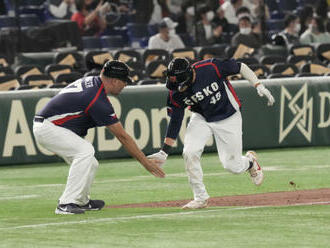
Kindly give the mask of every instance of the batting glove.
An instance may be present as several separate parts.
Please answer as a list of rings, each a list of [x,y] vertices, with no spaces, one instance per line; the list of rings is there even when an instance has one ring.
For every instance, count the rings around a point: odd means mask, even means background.
[[[159,152],[152,154],[148,156],[147,157],[147,158],[152,159],[158,160],[157,161],[158,166],[162,167],[165,163],[168,156],[168,154],[161,150]]]
[[[268,100],[267,106],[272,106],[273,105],[275,101],[274,98],[268,89],[262,84],[258,84],[258,86],[256,87],[258,95],[261,97],[265,96]]]

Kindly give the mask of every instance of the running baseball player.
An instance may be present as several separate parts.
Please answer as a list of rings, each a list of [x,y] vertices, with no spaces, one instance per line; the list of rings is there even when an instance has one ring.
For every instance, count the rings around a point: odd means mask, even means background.
[[[99,210],[103,208],[106,203],[102,200],[92,200],[89,198],[91,186],[98,166],[98,162],[94,156],[95,151],[91,143],[82,138],[87,134],[87,129],[98,126],[106,126],[110,132],[114,134],[130,154],[135,158],[152,174],[157,177],[165,177],[164,173],[155,160],[151,159],[147,159],[137,146],[133,139],[128,135],[119,121],[110,102],[107,97],[107,94],[118,95],[127,84],[131,82],[129,76],[129,71],[128,67],[125,63],[117,61],[108,61],[103,67],[100,76],[95,76],[82,78],[74,82],[63,89],[53,98],[48,103],[34,118],[33,129],[34,136],[39,144],[63,158],[67,163],[71,165],[65,189],[55,210],[55,214],[81,214],[88,210]]]
[[[160,151],[148,156],[151,158],[156,158],[161,161],[160,165],[164,164],[173,145],[178,135],[184,115],[184,109],[188,106],[193,113],[185,133],[183,154],[184,162],[190,185],[195,199],[182,207],[184,209],[195,209],[207,207],[209,196],[203,182],[203,173],[200,161],[201,155],[206,143],[213,134],[217,146],[218,154],[224,168],[235,174],[239,174],[246,171],[250,174],[252,181],[255,185],[261,185],[263,181],[263,173],[261,168],[257,161],[256,153],[252,151],[248,151],[245,156],[242,156],[242,119],[240,110],[241,104],[233,88],[227,78],[227,76],[239,73],[255,87],[259,96],[264,96],[267,98],[269,107],[274,104],[274,99],[269,91],[264,85],[260,83],[256,75],[246,64],[238,62],[232,59],[221,61],[217,59],[211,59],[200,61],[192,65],[184,58],[174,58],[169,64],[166,73],[166,86],[169,90],[168,101],[168,112],[170,119],[164,143]]]

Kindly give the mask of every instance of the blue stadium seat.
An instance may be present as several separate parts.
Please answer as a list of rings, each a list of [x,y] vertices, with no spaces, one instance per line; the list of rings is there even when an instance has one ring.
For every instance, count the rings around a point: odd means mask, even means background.
[[[23,27],[27,27],[38,26],[40,25],[40,21],[38,16],[35,14],[21,14],[20,17],[20,25]]]
[[[133,48],[136,44],[140,45],[140,43],[139,43],[143,38],[148,37],[149,37],[148,25],[147,24],[137,23],[127,23],[127,33],[131,46],[133,46]]]
[[[109,36],[102,36],[100,37],[101,45],[102,48],[121,48],[126,46],[127,45],[127,41],[125,41],[121,35],[111,35]]]
[[[0,28],[9,27],[15,27],[16,25],[16,21],[15,17],[11,17],[6,15],[2,15],[1,17],[0,15]]]
[[[82,38],[83,44],[83,48],[86,50],[90,50],[101,49],[102,47],[101,42],[99,37],[89,36],[83,36]]]
[[[266,21],[266,24],[267,30],[278,31],[280,31],[284,29],[285,28],[284,21],[283,19],[270,19]]]

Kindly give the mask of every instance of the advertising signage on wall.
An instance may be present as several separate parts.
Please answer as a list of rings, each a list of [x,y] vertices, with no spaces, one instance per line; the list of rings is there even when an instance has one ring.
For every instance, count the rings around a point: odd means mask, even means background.
[[[330,145],[330,77],[316,77],[318,78],[276,79],[263,81],[272,92],[276,100],[274,107],[267,107],[264,99],[257,96],[255,89],[245,81],[232,82],[234,87],[242,103],[243,129],[243,137],[244,149],[256,149],[282,147]],[[57,157],[35,142],[32,131],[32,121],[35,113],[43,107],[59,90],[41,90],[37,92],[30,91],[10,92],[0,92],[0,165],[60,161]],[[129,87],[118,97],[109,96],[110,101],[114,107],[117,115],[126,130],[135,140],[140,148],[147,154],[157,151],[161,146],[165,133],[168,120],[166,106],[167,91],[164,86],[151,86]],[[107,158],[129,157],[127,153],[118,140],[103,127],[89,129],[88,135],[84,138],[93,143],[98,159]],[[174,152],[179,154],[182,150],[182,143],[185,131],[191,112],[187,109],[178,140]],[[204,151],[216,151],[214,142],[210,139]]]

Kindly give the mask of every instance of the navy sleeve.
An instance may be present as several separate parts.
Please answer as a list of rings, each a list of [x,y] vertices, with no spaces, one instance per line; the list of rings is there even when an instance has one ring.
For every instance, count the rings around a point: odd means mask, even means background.
[[[177,100],[173,92],[174,91],[170,91],[168,97],[167,104],[168,108],[167,109],[168,115],[171,117],[170,122],[167,129],[166,137],[174,139],[176,139],[181,127],[182,122],[184,115],[184,104]]]
[[[240,68],[241,64],[235,60],[233,59],[224,60],[222,61],[218,59],[213,59],[212,61],[217,67],[221,75],[225,77],[232,75],[238,74],[240,72]]]
[[[100,95],[89,109],[88,113],[91,117],[97,126],[105,126],[114,124],[118,122],[119,121],[115,113],[112,105],[109,100],[105,94],[100,94]]]

